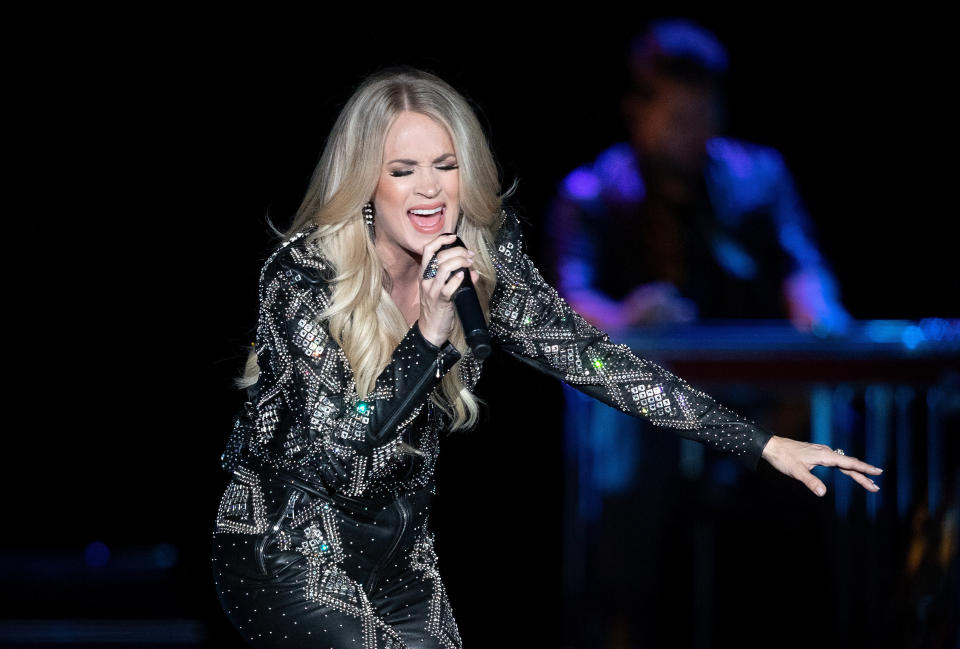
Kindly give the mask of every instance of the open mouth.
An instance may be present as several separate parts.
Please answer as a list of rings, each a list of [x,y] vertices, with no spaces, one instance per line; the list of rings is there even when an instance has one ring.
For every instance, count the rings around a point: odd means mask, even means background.
[[[414,228],[419,232],[426,234],[432,234],[439,233],[443,228],[446,206],[445,204],[434,208],[408,210],[407,215]]]

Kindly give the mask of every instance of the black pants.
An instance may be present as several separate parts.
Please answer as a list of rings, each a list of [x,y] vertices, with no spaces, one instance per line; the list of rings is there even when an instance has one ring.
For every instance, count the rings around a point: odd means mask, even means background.
[[[221,507],[212,541],[212,569],[219,599],[228,618],[252,647],[309,647],[319,649],[387,649],[412,648],[462,649],[459,633],[438,569],[432,534],[428,527],[433,487],[379,500],[359,499],[302,489],[280,481],[255,484],[241,480],[236,493],[242,495]],[[245,519],[259,505],[260,512],[249,518],[250,529],[262,529],[267,523],[267,532],[238,531]],[[246,509],[241,505],[248,495],[253,503]]]

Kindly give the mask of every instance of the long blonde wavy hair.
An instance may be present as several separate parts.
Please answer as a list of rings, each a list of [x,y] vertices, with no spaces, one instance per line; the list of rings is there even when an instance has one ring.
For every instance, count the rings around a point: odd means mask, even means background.
[[[490,251],[498,224],[502,201],[516,191],[516,180],[507,192],[501,194],[497,167],[481,125],[468,101],[446,82],[431,73],[407,66],[393,66],[372,74],[363,81],[340,112],[292,225],[279,235],[284,241],[312,223],[318,226],[309,236],[335,271],[329,308],[318,317],[326,321],[331,337],[341,347],[354,374],[359,398],[366,398],[409,327],[390,294],[391,285],[362,216],[362,206],[373,199],[381,171],[386,133],[401,112],[412,111],[426,115],[445,127],[453,142],[459,167],[461,210],[457,232],[468,248],[477,252],[473,266],[479,277],[475,287],[485,315],[489,318],[489,301],[497,279]],[[453,430],[472,427],[478,420],[479,402],[463,383],[457,361],[430,398],[451,418]],[[238,386],[246,387],[255,383],[260,372],[253,352]],[[468,348],[458,319],[450,341],[462,354]]]

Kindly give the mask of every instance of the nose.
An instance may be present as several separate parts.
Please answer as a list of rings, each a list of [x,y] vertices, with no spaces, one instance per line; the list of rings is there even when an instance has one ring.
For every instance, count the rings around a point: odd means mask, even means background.
[[[416,190],[418,194],[422,195],[426,198],[432,198],[439,194],[441,187],[436,172],[431,170],[424,173],[420,174],[420,181],[417,186]]]

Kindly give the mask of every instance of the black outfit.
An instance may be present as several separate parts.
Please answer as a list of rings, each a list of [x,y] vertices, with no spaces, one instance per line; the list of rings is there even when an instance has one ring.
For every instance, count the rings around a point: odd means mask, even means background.
[[[479,378],[480,364],[468,350],[463,355],[449,343],[438,348],[423,338],[416,324],[406,334],[370,393],[361,401],[345,356],[316,316],[329,304],[331,269],[308,238],[312,225],[282,245],[265,263],[260,280],[260,314],[256,346],[261,374],[236,422],[221,463],[232,475],[219,506],[212,542],[213,572],[220,600],[230,620],[253,647],[311,646],[340,648],[462,647],[458,629],[441,580],[429,522],[439,435],[450,421],[429,399],[444,374],[455,367],[470,390]],[[513,210],[505,210],[492,252],[498,280],[488,311],[494,343],[513,356],[617,408],[736,456],[754,470],[772,433],[728,409],[658,365],[637,356],[582,319],[544,280],[523,249],[519,222]]]

